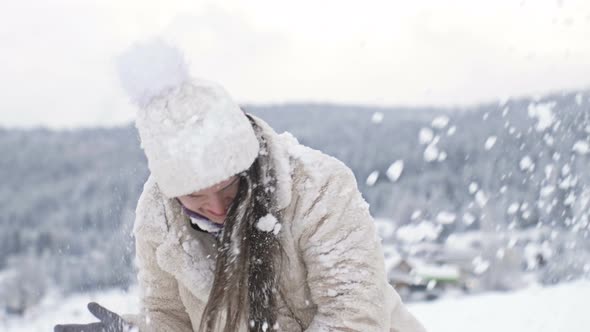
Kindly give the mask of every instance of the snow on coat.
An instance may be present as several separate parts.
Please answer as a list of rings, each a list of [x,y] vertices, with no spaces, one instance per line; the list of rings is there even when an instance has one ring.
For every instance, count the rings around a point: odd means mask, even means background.
[[[382,250],[367,204],[359,191],[352,171],[337,159],[302,145],[289,133],[278,134],[261,119],[254,116],[268,142],[277,178],[277,185],[274,193],[282,223],[279,232],[280,241],[288,259],[282,260],[279,282],[278,317],[279,331],[295,331],[424,332],[422,325],[410,314],[393,288],[387,281]],[[197,331],[213,282],[216,249],[214,236],[191,228],[177,201],[164,196],[151,176],[145,184],[137,206],[134,230],[139,283],[141,291],[141,314],[123,316],[138,327],[141,332],[162,331],[188,332]]]

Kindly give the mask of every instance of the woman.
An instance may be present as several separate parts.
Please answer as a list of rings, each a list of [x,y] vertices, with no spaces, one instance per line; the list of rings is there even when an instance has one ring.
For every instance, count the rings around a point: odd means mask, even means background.
[[[93,326],[121,331],[136,327],[140,331],[363,331],[423,332],[423,327],[406,309],[395,290],[388,284],[380,245],[367,204],[358,190],[354,176],[350,169],[336,159],[300,144],[288,133],[278,134],[261,118],[242,112],[223,88],[212,83],[182,75],[159,88],[134,88],[140,108],[136,123],[151,172],[138,203],[134,228],[142,309],[140,314],[119,316],[95,304],[88,306],[102,321]],[[175,51],[157,43],[139,50],[174,58]],[[187,72],[183,61],[172,61],[177,64],[165,71]],[[69,326],[56,326],[56,331],[82,331]]]

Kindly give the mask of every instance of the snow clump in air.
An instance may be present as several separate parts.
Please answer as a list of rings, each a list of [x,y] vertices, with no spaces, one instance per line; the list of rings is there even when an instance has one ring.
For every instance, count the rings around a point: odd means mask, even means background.
[[[383,239],[387,239],[392,237],[395,234],[396,226],[392,220],[388,219],[379,218],[375,218],[374,221],[376,231],[379,237]]]
[[[375,112],[372,116],[371,121],[376,124],[378,124],[382,122],[384,117],[383,113],[381,112]]]
[[[472,261],[473,266],[474,268],[474,272],[479,275],[480,275],[487,271],[491,265],[490,262],[484,259],[480,256],[476,256]]]
[[[422,215],[422,211],[420,210],[416,210],[412,212],[411,216],[411,220],[415,220],[421,217]]]
[[[506,117],[510,109],[508,106],[506,107],[502,110],[502,117]]]
[[[463,215],[462,220],[465,225],[471,225],[475,222],[476,218],[471,213],[467,212]]]
[[[424,151],[424,152],[423,156],[425,161],[429,162],[433,162],[439,158],[439,152],[440,154],[438,147],[434,144],[429,144]]]
[[[431,241],[437,239],[442,230],[442,225],[436,225],[433,223],[428,221],[424,221],[414,225],[410,224],[402,226],[397,230],[396,235],[398,239],[407,243],[418,243],[424,241]]]
[[[529,117],[537,119],[537,123],[535,129],[538,131],[543,131],[550,127],[554,123],[556,119],[552,109],[556,106],[556,102],[548,102],[546,103],[541,103],[537,104],[531,103],[528,107],[528,113]]]
[[[535,165],[530,156],[525,156],[520,160],[519,165],[521,170],[526,171],[532,172],[534,170],[535,166]]]
[[[513,215],[517,213],[520,207],[520,204],[518,203],[511,203],[507,209],[507,213],[510,215]]]
[[[495,144],[497,140],[497,137],[495,136],[491,136],[487,138],[485,142],[485,146],[484,146],[486,150],[490,150]]]
[[[396,182],[400,177],[403,171],[404,165],[404,161],[402,160],[398,160],[393,163],[389,167],[386,172],[387,177],[393,182]]]
[[[366,181],[366,185],[369,186],[373,186],[376,182],[378,179],[379,175],[379,171],[374,171],[367,177]]]
[[[449,117],[442,115],[443,116],[438,116],[432,120],[432,124],[431,122],[432,127],[439,129],[443,129],[444,128],[448,125],[449,121]]]
[[[269,214],[267,214],[267,215],[259,219],[259,220],[256,225],[256,227],[260,230],[264,232],[273,232],[275,235],[278,234],[281,228],[281,224],[278,221],[273,215]]]
[[[436,221],[441,224],[452,224],[454,223],[456,219],[456,215],[454,213],[446,211],[441,211],[436,217]]]
[[[584,155],[588,154],[590,151],[590,147],[588,143],[589,142],[582,141],[578,141],[573,145],[572,150],[575,152],[579,154]]]
[[[547,197],[551,195],[555,190],[555,186],[549,185],[545,186],[543,186],[540,191],[540,196],[543,197]]]
[[[457,129],[457,127],[456,126],[453,126],[449,127],[449,128],[447,132],[447,136],[451,136],[455,134]]]
[[[481,190],[479,190],[475,195],[475,199],[478,206],[483,207],[487,204],[488,199],[486,194]]]
[[[428,128],[421,128],[419,132],[419,142],[421,145],[425,145],[430,143],[433,140],[434,136],[432,129]]]
[[[473,194],[479,190],[479,186],[477,182],[471,182],[469,185],[468,189],[471,194]]]

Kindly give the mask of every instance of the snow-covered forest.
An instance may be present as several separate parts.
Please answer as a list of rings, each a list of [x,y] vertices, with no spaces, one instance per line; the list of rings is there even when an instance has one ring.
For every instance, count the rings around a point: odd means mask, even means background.
[[[507,99],[496,103],[461,109],[413,108],[379,108],[317,104],[290,104],[270,106],[244,106],[245,110],[265,118],[278,132],[289,131],[305,144],[339,158],[352,168],[365,198],[369,203],[385,248],[385,258],[391,282],[419,316],[424,313],[426,326],[435,322],[434,312],[467,306],[448,299],[457,296],[468,298],[488,292],[508,291],[526,294],[531,286],[550,288],[559,283],[571,295],[580,285],[588,295],[588,284],[582,281],[590,276],[590,253],[588,204],[590,200],[590,91],[577,91],[531,98]],[[0,320],[6,319],[17,332],[20,319],[25,320],[58,295],[93,294],[108,290],[128,299],[124,291],[134,292],[134,243],[130,234],[136,202],[148,173],[135,128],[130,124],[122,127],[55,131],[46,129],[0,129],[0,176],[3,180],[0,193]],[[437,300],[427,305],[424,300]]]

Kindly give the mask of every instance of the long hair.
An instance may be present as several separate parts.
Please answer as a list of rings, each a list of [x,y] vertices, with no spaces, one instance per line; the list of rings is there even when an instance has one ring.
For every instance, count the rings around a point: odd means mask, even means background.
[[[233,332],[238,331],[241,325],[246,323],[249,331],[271,331],[276,325],[276,306],[278,267],[278,260],[282,251],[277,234],[273,231],[261,230],[257,224],[262,217],[278,219],[272,194],[276,185],[276,177],[270,163],[269,149],[260,129],[252,118],[248,116],[259,140],[261,152],[249,169],[240,173],[239,188],[225,220],[223,230],[218,240],[218,251],[213,285],[200,324],[200,332]],[[220,326],[224,320],[225,326]]]

